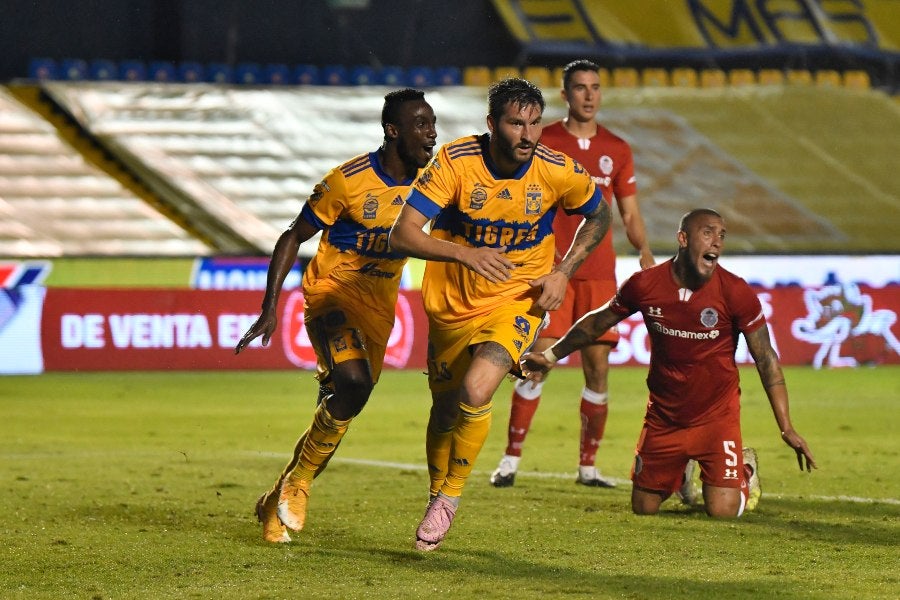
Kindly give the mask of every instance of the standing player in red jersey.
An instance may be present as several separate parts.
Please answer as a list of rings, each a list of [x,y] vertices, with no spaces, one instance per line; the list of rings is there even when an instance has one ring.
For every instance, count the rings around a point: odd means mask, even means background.
[[[696,460],[700,467],[706,513],[714,517],[735,517],[754,508],[761,494],[754,451],[742,448],[740,424],[740,381],[735,356],[739,333],[745,337],[784,442],[795,450],[800,468],[809,471],[817,465],[805,440],[794,430],[789,414],[787,387],[778,358],[771,344],[766,321],[759,299],[746,281],[718,265],[726,234],[724,219],[712,209],[695,209],[682,217],[677,236],[679,247],[674,258],[630,276],[610,302],[582,316],[564,336],[543,352],[525,354],[522,368],[529,380],[540,381],[559,359],[592,343],[600,334],[637,311],[642,314],[650,337],[651,357],[648,377],[649,399],[632,471],[632,511],[637,514],[657,514],[661,503],[680,488],[688,460]]]
[[[568,117],[544,127],[541,143],[572,157],[586,168],[610,205],[615,201],[631,245],[638,251],[641,269],[653,266],[654,259],[647,242],[644,223],[638,203],[632,153],[628,143],[595,121],[601,100],[599,65],[586,60],[577,60],[565,66],[561,94],[568,106]],[[603,437],[608,413],[608,387],[609,355],[620,339],[617,330],[612,329],[580,351],[585,381],[579,407],[581,422],[579,465],[576,483],[594,487],[614,487],[614,483],[602,476],[595,465],[596,454]],[[616,292],[615,254],[611,235],[607,235],[595,251],[591,253],[569,281],[562,307],[550,313],[550,324],[541,333],[533,349],[539,352],[549,347],[568,330],[578,317],[607,301]],[[512,397],[507,447],[498,467],[491,475],[490,482],[496,487],[513,486],[524,442],[540,400],[543,385],[519,380]],[[559,211],[553,223],[558,258],[568,249],[582,218]]]

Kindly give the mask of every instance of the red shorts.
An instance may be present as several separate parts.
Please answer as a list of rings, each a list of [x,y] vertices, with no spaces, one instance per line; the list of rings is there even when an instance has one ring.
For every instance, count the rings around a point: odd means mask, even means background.
[[[561,306],[556,310],[550,312],[550,324],[540,332],[539,337],[561,338],[576,321],[586,313],[607,303],[616,294],[616,282],[612,280],[570,280]],[[618,343],[619,335],[617,328],[613,327],[596,340],[614,346]]]
[[[689,459],[695,459],[701,467],[701,480],[709,485],[726,488],[740,488],[744,477],[739,412],[734,410],[735,414],[694,427],[677,427],[661,423],[658,419],[645,419],[644,426],[637,444],[632,472],[632,478],[634,485],[645,490],[669,494],[673,493],[680,488],[684,471]]]

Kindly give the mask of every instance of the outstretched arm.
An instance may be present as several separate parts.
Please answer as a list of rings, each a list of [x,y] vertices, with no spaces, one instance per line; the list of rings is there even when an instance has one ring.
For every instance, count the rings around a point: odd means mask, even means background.
[[[528,379],[540,382],[557,361],[582,348],[592,343],[603,333],[621,321],[625,318],[612,311],[607,304],[584,315],[569,329],[563,337],[542,353],[529,352],[522,357],[523,371]]]
[[[537,307],[546,310],[555,310],[561,305],[569,280],[591,251],[595,249],[607,233],[611,222],[611,212],[608,203],[601,200],[594,212],[586,216],[580,225],[567,252],[558,265],[548,274],[534,280],[531,285],[535,287],[542,286],[542,292],[536,303]]]
[[[745,336],[749,350],[756,363],[756,367],[773,412],[784,442],[796,451],[799,468],[804,470],[804,457],[806,471],[817,467],[813,456],[804,438],[793,429],[789,413],[788,395],[784,376],[777,355],[772,347],[767,326],[764,325],[755,331]]]
[[[497,248],[482,247],[476,248],[434,238],[422,230],[428,220],[424,214],[409,204],[404,204],[389,234],[389,246],[396,252],[421,259],[444,262],[458,262],[493,282],[501,282],[509,279],[513,264],[504,254],[505,247]]]
[[[283,232],[276,243],[268,269],[266,290],[262,304],[261,313],[257,320],[247,331],[235,347],[235,354],[239,353],[252,341],[261,335],[263,345],[267,345],[277,326],[276,308],[284,280],[295,262],[300,245],[317,233],[317,229],[302,217],[298,216],[289,228]]]

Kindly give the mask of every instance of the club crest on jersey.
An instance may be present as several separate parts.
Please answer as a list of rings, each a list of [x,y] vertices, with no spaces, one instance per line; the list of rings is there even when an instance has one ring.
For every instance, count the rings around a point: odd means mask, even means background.
[[[514,327],[519,335],[524,338],[528,337],[530,333],[531,325],[529,321],[525,317],[517,316],[514,322]]]
[[[433,177],[433,169],[440,169],[440,164],[435,157],[422,173],[419,177],[417,181],[417,185],[423,188],[427,188],[430,182]]]
[[[378,204],[377,196],[371,194],[367,194],[366,198],[363,204],[363,219],[375,219],[377,214]]]
[[[718,322],[718,314],[716,310],[708,307],[709,308],[705,308],[701,311],[700,320],[702,325],[709,328],[715,327]]]
[[[330,188],[324,180],[323,181],[315,185],[312,193],[309,197],[307,201],[313,207],[322,197],[327,191],[330,191]]]
[[[480,183],[476,183],[474,188],[470,194],[469,205],[472,210],[478,210],[482,209],[484,204],[487,199],[487,193]]]
[[[537,215],[541,214],[542,202],[542,189],[539,185],[533,184],[528,186],[526,190],[525,213],[527,215]]]
[[[607,155],[603,155],[599,160],[598,165],[601,171],[604,175],[608,176],[612,173],[613,167],[613,162],[612,158]]]

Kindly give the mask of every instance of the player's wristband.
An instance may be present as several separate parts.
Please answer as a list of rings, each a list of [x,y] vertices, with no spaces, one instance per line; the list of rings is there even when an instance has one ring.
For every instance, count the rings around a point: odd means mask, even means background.
[[[549,347],[543,351],[542,355],[546,361],[548,361],[551,365],[556,363],[560,359],[553,353],[552,348]]]

